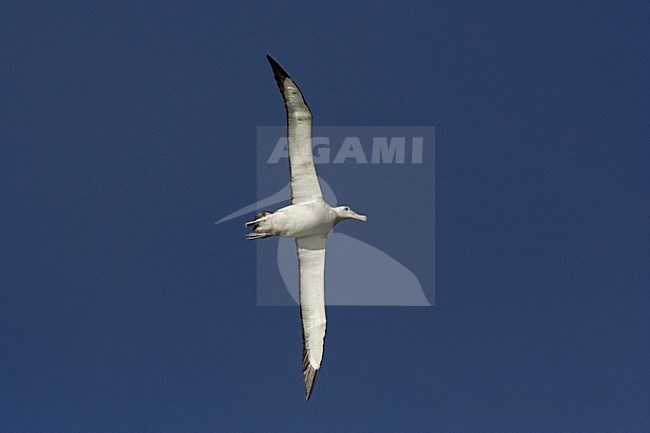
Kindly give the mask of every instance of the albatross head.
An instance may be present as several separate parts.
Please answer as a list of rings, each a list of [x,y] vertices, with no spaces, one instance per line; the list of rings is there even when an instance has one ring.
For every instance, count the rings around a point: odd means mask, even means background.
[[[347,206],[340,206],[333,209],[336,214],[336,223],[346,219],[354,219],[362,221],[367,221],[367,216],[357,214],[357,213]]]

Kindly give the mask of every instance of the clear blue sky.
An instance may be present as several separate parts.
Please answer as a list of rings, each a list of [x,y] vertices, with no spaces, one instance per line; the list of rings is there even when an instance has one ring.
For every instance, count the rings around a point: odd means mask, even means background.
[[[649,213],[649,9],[643,2],[435,2],[359,4],[169,2],[33,2],[4,0],[0,5],[0,432],[66,432],[641,432],[650,429]],[[432,308],[331,308],[325,360],[312,400],[305,404],[300,369],[300,332],[297,308],[256,308],[254,243],[244,241],[241,221],[214,226],[215,220],[255,199],[255,127],[284,123],[280,98],[264,55],[271,52],[306,89],[317,122],[326,125],[436,125],[436,306]]]

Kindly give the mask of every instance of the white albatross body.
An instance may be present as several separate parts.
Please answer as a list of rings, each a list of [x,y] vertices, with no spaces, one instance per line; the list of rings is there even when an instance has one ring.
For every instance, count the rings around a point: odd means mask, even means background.
[[[326,203],[321,199],[314,201],[295,205],[291,205],[280,209],[272,214],[264,221],[260,224],[265,230],[282,237],[300,237],[314,235],[327,235],[334,225],[336,220],[336,212]]]
[[[275,78],[284,100],[287,117],[289,164],[292,205],[280,209],[273,213],[265,211],[257,214],[253,221],[248,222],[245,226],[252,226],[254,230],[246,235],[246,239],[261,239],[272,236],[295,237],[299,264],[299,283],[301,318],[303,334],[303,350],[302,365],[307,401],[310,396],[322,361],[326,324],[324,293],[325,256],[327,235],[338,222],[347,219],[368,220],[365,216],[359,215],[346,206],[333,208],[324,201],[314,166],[311,135],[312,121],[311,113],[298,87],[276,61],[267,56],[273,70]]]

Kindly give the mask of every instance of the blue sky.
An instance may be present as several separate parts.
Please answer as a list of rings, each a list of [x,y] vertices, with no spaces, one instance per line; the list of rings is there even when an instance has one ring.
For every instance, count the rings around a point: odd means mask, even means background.
[[[439,432],[642,432],[650,425],[648,221],[649,189],[648,7],[641,2],[431,2],[358,4],[173,2],[3,2],[0,6],[0,193],[0,432]],[[254,243],[244,241],[241,221],[215,226],[216,219],[254,200],[256,127],[284,123],[281,101],[264,55],[270,52],[300,83],[320,125],[436,125],[436,305],[432,308],[330,308],[325,361],[311,401],[305,404],[300,369],[300,332],[297,309],[256,307]],[[405,191],[387,189],[387,204]]]

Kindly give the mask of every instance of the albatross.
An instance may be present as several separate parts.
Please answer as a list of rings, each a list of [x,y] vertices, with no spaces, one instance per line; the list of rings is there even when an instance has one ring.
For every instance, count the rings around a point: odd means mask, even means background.
[[[324,293],[324,284],[326,243],[328,235],[334,226],[344,220],[351,219],[366,221],[368,217],[356,213],[348,206],[331,207],[323,198],[313,159],[312,140],[312,114],[299,88],[286,72],[272,57],[267,55],[274,77],[282,95],[286,109],[291,193],[291,204],[274,212],[264,211],[256,214],[253,220],[245,223],[245,227],[252,227],[252,232],[246,234],[246,239],[253,240],[275,236],[295,238],[299,265],[299,293],[303,340],[302,369],[304,380],[306,401],[310,398],[322,362],[326,329],[326,319]]]

